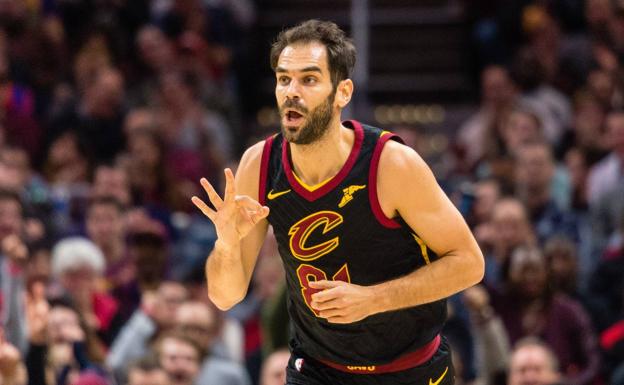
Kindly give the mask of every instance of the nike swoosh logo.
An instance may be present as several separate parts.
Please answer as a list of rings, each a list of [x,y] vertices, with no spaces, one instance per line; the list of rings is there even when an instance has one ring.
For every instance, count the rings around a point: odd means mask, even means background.
[[[287,190],[274,193],[272,189],[267,195],[268,200],[272,200],[278,197],[286,194],[290,192],[292,190],[290,189]]]
[[[437,385],[443,380],[446,375],[448,371],[448,367],[446,367],[446,368],[442,375],[441,375],[434,383],[430,377],[429,381],[429,385]]]

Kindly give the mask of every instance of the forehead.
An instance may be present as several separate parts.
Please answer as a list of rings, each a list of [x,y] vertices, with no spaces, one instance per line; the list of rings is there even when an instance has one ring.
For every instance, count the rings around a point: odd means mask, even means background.
[[[184,341],[171,338],[167,338],[162,341],[161,350],[162,354],[167,355],[183,356],[192,357],[196,357],[197,353],[193,346],[189,344]]]
[[[322,44],[318,42],[309,42],[305,43],[297,43],[286,46],[279,55],[277,66],[289,71],[295,70],[300,70],[307,67],[316,66],[325,72],[328,68],[327,53],[326,47]]]

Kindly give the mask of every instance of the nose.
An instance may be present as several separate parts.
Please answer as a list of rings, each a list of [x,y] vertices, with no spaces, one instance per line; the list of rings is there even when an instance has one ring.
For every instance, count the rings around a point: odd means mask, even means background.
[[[289,83],[286,89],[286,97],[289,99],[298,99],[300,96],[299,85],[297,81],[298,80],[292,79]]]

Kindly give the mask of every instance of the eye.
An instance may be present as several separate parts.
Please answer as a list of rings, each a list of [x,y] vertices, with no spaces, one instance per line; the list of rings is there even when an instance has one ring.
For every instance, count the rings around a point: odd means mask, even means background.
[[[278,83],[281,85],[288,85],[289,81],[290,83],[290,78],[286,76],[281,76],[279,77],[278,78]]]
[[[315,84],[317,81],[316,77],[312,76],[308,76],[304,78],[304,83],[307,84]]]

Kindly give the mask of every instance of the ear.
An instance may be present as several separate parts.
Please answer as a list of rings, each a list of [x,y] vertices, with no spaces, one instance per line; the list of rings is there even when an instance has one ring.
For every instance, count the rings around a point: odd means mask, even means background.
[[[352,79],[346,79],[338,83],[336,94],[335,101],[339,108],[343,108],[350,102],[354,89],[354,85]]]

